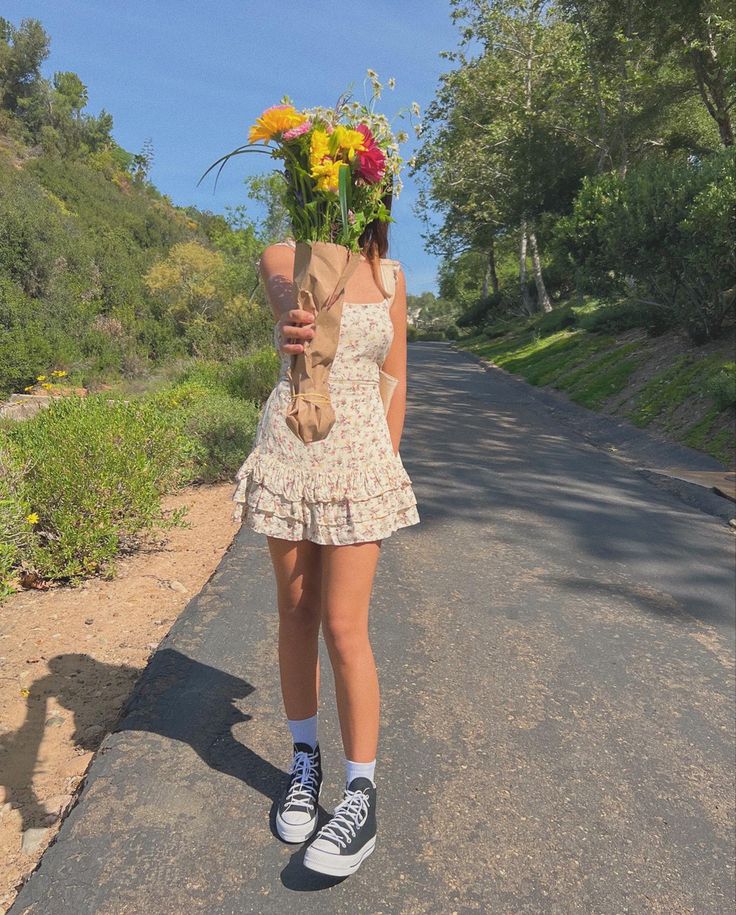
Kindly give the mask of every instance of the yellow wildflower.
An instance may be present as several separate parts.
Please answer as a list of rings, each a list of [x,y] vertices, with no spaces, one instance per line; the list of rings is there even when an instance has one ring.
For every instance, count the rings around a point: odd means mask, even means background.
[[[347,152],[348,161],[352,161],[356,152],[364,149],[365,136],[360,132],[346,127],[342,125],[337,125],[333,131],[329,138],[329,153],[334,157],[340,152]]]
[[[250,129],[247,142],[252,143],[261,140],[266,142],[272,139],[277,135],[304,122],[307,118],[302,114],[297,112],[293,105],[276,105],[265,110]]]
[[[38,523],[39,519],[39,515],[38,514],[34,512],[26,516],[26,520],[31,524],[35,524]]]
[[[41,387],[48,390],[52,388],[53,386],[53,384],[47,382],[42,384],[41,383]]]
[[[315,127],[312,133],[310,140],[310,165],[312,169],[314,178],[314,168],[322,162],[323,158],[329,154],[329,139],[326,131]]]
[[[51,375],[55,375],[59,377],[67,376],[67,372],[64,370],[54,370]]]
[[[312,171],[312,175],[316,180],[316,189],[323,191],[329,191],[337,193],[339,185],[339,169],[345,165],[340,161],[333,161],[328,157],[321,163],[313,167]]]
[[[39,375],[36,380],[39,381],[45,381],[46,379],[46,375]]]

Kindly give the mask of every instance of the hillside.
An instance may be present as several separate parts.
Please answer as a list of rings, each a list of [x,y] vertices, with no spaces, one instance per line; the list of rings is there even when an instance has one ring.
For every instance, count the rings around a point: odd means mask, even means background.
[[[254,225],[241,218],[236,228],[224,216],[176,205],[148,179],[155,151],[149,139],[138,153],[125,150],[113,139],[113,117],[104,110],[95,116],[86,111],[87,89],[73,72],[57,72],[48,80],[39,70],[51,43],[40,22],[29,18],[16,27],[0,17],[0,397],[48,386],[52,376],[89,390],[126,380],[134,384],[179,359],[193,357],[230,360],[255,350],[270,340],[269,313],[252,297],[257,287],[256,261],[263,244]]]
[[[564,392],[573,400],[589,408],[625,419],[665,437],[711,454],[726,465],[733,466],[736,386],[736,332],[732,324],[720,338],[697,345],[675,329],[653,336],[641,328],[615,329],[611,306],[590,303],[582,308],[570,307],[558,309],[546,316],[497,322],[481,332],[462,335],[456,345],[522,377],[533,385],[548,386]]]

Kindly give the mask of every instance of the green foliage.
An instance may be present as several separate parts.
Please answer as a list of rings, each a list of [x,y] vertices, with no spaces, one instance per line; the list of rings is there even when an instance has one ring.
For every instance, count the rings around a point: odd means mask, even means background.
[[[175,384],[193,383],[211,390],[222,390],[233,398],[261,402],[266,398],[276,383],[280,366],[280,355],[270,346],[256,351],[248,356],[238,358],[229,363],[210,360],[194,360],[177,374]]]
[[[729,362],[722,365],[706,382],[706,390],[714,400],[718,409],[723,410],[736,407],[736,362]]]
[[[570,305],[565,305],[547,313],[536,322],[536,327],[539,333],[543,335],[547,335],[552,334],[567,328],[573,327],[577,321],[577,315]]]
[[[733,282],[736,271],[736,155],[731,148],[700,161],[648,162],[629,172],[625,179],[613,174],[585,181],[570,216],[559,221],[558,230],[571,262],[578,268],[578,277],[596,292],[614,289],[642,308],[642,323],[655,328],[673,326],[683,327],[696,342],[717,336],[733,306]],[[624,306],[618,310],[623,318]]]
[[[118,554],[140,530],[172,525],[160,509],[160,495],[190,480],[194,474],[192,441],[180,433],[152,402],[110,400],[102,394],[82,398],[68,397],[54,401],[37,415],[4,431],[12,455],[21,455],[29,463],[22,480],[21,500],[38,519],[33,528],[33,545],[27,560],[43,577],[78,579],[98,571]]]
[[[615,334],[636,328],[643,328],[652,336],[660,335],[669,329],[671,321],[669,311],[652,303],[630,300],[624,300],[605,304],[578,316],[577,321],[578,326],[592,332]]]
[[[113,572],[115,556],[135,545],[142,530],[166,529],[183,522],[185,510],[166,516],[160,505],[161,496],[187,484],[229,481],[251,448],[260,413],[260,403],[249,395],[262,391],[269,368],[267,353],[258,353],[234,366],[205,363],[191,365],[178,379],[154,392],[127,401],[102,394],[61,398],[27,421],[3,424],[0,433],[0,595],[9,592],[13,569],[21,566],[49,580],[77,580],[99,571]]]
[[[16,449],[11,448],[0,428],[0,598],[11,592],[8,583],[13,568],[22,556],[28,555],[33,541],[32,526],[33,517],[29,518],[30,513],[29,494],[24,478],[24,464]]]
[[[196,468],[195,482],[212,483],[230,480],[252,446],[254,433],[261,410],[256,402],[233,397],[223,392],[189,382],[172,388],[165,394],[157,397],[167,399],[173,412],[171,419],[190,441]]]
[[[653,377],[638,393],[634,409],[630,411],[628,418],[638,426],[648,426],[655,418],[665,425],[688,398],[702,396],[704,387],[708,386],[709,380],[718,374],[723,361],[720,355],[703,356],[692,354],[683,354],[674,359],[664,370]]]

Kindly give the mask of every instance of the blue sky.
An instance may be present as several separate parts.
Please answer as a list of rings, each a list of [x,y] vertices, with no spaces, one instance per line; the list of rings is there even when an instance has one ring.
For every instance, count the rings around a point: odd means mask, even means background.
[[[192,204],[222,214],[227,206],[248,202],[242,176],[268,171],[278,163],[264,155],[237,156],[225,166],[214,194],[211,176],[197,188],[198,177],[216,158],[245,142],[248,128],[262,110],[288,94],[297,106],[332,105],[352,82],[354,98],[368,100],[371,83],[364,81],[367,68],[375,69],[383,85],[393,75],[397,88],[384,91],[376,107],[391,118],[416,100],[423,113],[434,95],[440,74],[455,66],[438,55],[457,46],[458,31],[451,21],[448,0],[414,0],[359,2],[225,0],[215,3],[167,0],[111,2],[4,0],[2,14],[15,25],[28,16],[40,20],[51,39],[51,52],[41,70],[49,77],[57,70],[74,70],[90,91],[88,110],[96,114],[104,107],[114,118],[113,137],[127,150],[137,153],[149,136],[154,148],[153,182],[178,205]],[[405,168],[401,195],[393,202],[390,255],[403,261],[409,293],[436,291],[436,258],[424,251],[423,225],[413,212],[417,191]],[[401,152],[407,159],[418,144],[408,119],[392,121],[397,130],[404,124],[410,137]]]

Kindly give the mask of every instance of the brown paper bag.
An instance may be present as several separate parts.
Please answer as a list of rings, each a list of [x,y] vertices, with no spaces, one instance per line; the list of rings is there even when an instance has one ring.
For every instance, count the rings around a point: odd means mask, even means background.
[[[294,283],[296,294],[296,307],[315,314],[314,328],[315,334],[311,341],[305,341],[305,352],[291,355],[290,371],[292,400],[286,415],[286,424],[303,442],[308,443],[325,439],[334,424],[335,416],[330,400],[327,382],[338,344],[345,286],[360,262],[360,253],[338,244],[325,242],[297,242],[295,248]]]

